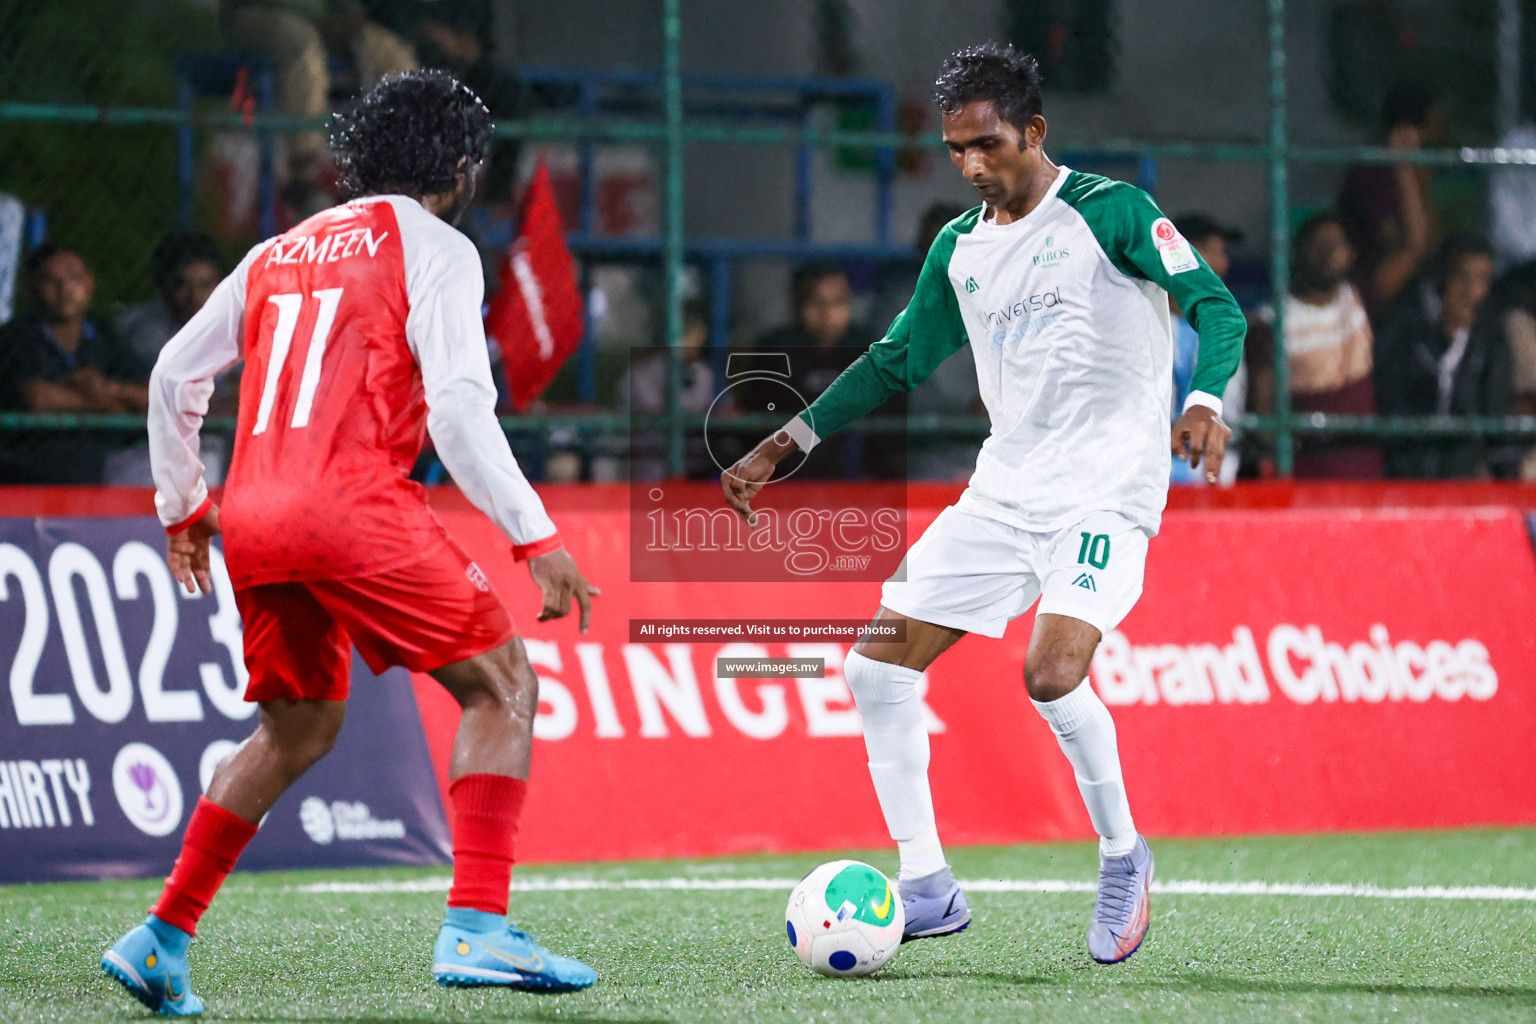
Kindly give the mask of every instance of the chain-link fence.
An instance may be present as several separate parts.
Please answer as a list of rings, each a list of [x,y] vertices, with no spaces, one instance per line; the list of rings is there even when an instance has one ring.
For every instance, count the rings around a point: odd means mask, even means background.
[[[946,193],[934,183],[947,171],[924,95],[887,62],[865,77],[847,35],[859,28],[922,69],[952,43],[921,26],[959,21],[965,34],[1021,36],[1046,56],[1049,113],[1059,109],[1070,162],[1135,180],[1168,204],[1200,195],[1249,228],[1234,264],[1233,289],[1252,306],[1290,291],[1290,234],[1303,215],[1330,203],[1344,165],[1436,167],[1443,227],[1499,227],[1485,216],[1485,170],[1536,164],[1536,142],[1512,133],[1532,78],[1521,59],[1535,23],[1524,0],[1478,0],[1448,12],[1405,1],[1394,22],[1390,5],[1321,0],[1206,6],[1232,53],[1213,53],[1194,0],[1165,15],[1184,27],[1164,32],[1146,5],[985,3],[985,17],[937,3],[886,9],[876,0],[786,0],[742,18],[778,20],[819,54],[791,75],[768,75],[778,57],[755,59],[750,41],[734,42],[753,76],[719,71],[730,34],[712,12],[670,0],[604,21],[605,47],[539,46],[556,14],[484,2],[477,17],[445,26],[486,50],[502,45],[495,69],[476,81],[498,113],[500,145],[492,161],[490,200],[468,223],[492,263],[512,232],[512,196],[533,152],[567,166],[565,209],[588,300],[588,339],[552,391],[553,407],[504,421],[535,469],[591,478],[600,453],[622,449],[627,420],[613,411],[626,346],[664,340],[679,348],[695,315],[717,350],[751,336],[787,280],[787,267],[815,259],[838,259],[853,277],[856,307],[873,318],[880,293],[912,268],[911,230],[930,199],[965,199],[958,181]],[[303,166],[303,150],[323,119],[296,114],[274,58],[237,45],[229,11],[208,0],[0,4],[0,300],[26,305],[25,258],[47,242],[77,249],[96,280],[91,314],[105,329],[157,297],[154,250],[168,232],[193,229],[211,236],[226,269],[249,245],[327,202],[325,174]],[[1536,439],[1536,393],[1476,412],[1384,417],[1325,411],[1292,414],[1289,359],[1281,355],[1270,405],[1249,404],[1239,424],[1276,473],[1289,475],[1296,436],[1473,437],[1511,449]],[[12,480],[97,478],[94,463],[59,474],[71,457],[49,444],[78,433],[130,448],[143,420],[134,412],[51,411],[30,401],[10,369],[0,371],[0,475]],[[1393,81],[1418,68],[1437,84],[1458,148],[1387,149],[1371,124]],[[385,56],[330,41],[346,24],[324,23],[326,109],[333,109]],[[972,407],[908,413],[923,434],[975,439],[986,429]],[[682,366],[670,374],[663,420],[677,469],[692,417],[680,408]],[[316,0],[321,19],[372,15],[371,5]],[[550,68],[537,60],[603,52],[599,67]],[[624,70],[626,32],[655,72]],[[722,177],[745,191],[772,179],[771,201],[720,190]],[[515,62],[504,47],[507,13],[524,36]],[[142,460],[126,459],[118,479],[144,481]],[[420,52],[444,43],[401,33]],[[1154,109],[1169,97],[1182,97],[1173,116]],[[1284,353],[1284,303],[1273,343]],[[695,23],[704,42],[682,48]],[[212,431],[231,428],[226,414],[210,420]],[[1459,54],[1476,67],[1456,76]]]

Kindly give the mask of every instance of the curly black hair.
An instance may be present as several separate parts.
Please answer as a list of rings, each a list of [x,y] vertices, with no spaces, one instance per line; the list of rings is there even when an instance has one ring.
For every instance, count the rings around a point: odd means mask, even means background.
[[[494,129],[489,110],[475,93],[453,76],[440,70],[420,70],[387,76],[358,100],[349,111],[333,116],[329,143],[337,155],[341,189],[346,199],[368,194],[397,193],[422,196],[452,192],[462,160],[472,165],[484,159]]]
[[[943,114],[953,115],[968,103],[981,100],[992,100],[1000,118],[1022,132],[1033,117],[1041,113],[1041,77],[1037,60],[1031,55],[1016,50],[1012,45],[989,42],[964,48],[945,57],[935,84],[933,97]]]

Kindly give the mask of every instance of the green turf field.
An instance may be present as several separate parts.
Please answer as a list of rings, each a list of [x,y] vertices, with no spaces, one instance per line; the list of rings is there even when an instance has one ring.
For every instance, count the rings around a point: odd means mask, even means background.
[[[603,976],[594,990],[563,997],[437,988],[428,972],[447,881],[442,869],[236,875],[204,920],[192,957],[194,983],[214,1020],[366,1022],[509,1021],[1177,1021],[1536,1021],[1536,893],[1505,893],[1517,898],[1439,898],[1408,887],[1536,887],[1536,830],[1482,830],[1450,833],[1155,842],[1160,883],[1208,883],[1154,896],[1152,930],[1141,952],[1117,968],[1094,965],[1083,948],[1090,893],[1003,891],[997,880],[1091,882],[1097,863],[1090,843],[950,850],[959,877],[993,884],[970,895],[975,921],[968,933],[912,944],[872,980],[842,981],[815,977],[794,958],[782,931],[786,887],[751,888],[751,879],[793,879],[825,857],[808,856],[519,869],[518,882],[539,889],[513,893],[514,916],[555,950],[586,958]],[[145,1019],[145,1012],[98,972],[101,950],[141,917],[159,887],[151,881],[0,888],[0,1020],[86,1022]],[[1221,883],[1258,881],[1292,887],[1283,894],[1230,893]],[[719,889],[636,888],[650,879],[714,880]],[[1389,898],[1312,887],[1368,884]],[[895,857],[881,852],[864,857],[892,871]],[[375,891],[313,891],[332,882]]]

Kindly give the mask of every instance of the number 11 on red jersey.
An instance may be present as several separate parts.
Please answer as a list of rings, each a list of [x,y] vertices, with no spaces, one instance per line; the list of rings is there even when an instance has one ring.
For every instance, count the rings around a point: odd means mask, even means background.
[[[315,290],[311,296],[319,302],[319,309],[306,356],[290,428],[307,427],[319,380],[325,348],[343,292],[342,287]],[[288,356],[305,297],[302,293],[272,294],[268,300],[279,308],[257,418],[251,434],[258,435],[266,431],[275,402],[279,377]]]

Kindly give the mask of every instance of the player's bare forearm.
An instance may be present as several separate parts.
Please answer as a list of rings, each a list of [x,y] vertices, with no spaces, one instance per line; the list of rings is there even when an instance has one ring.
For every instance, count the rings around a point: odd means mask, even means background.
[[[211,593],[212,588],[209,550],[211,539],[220,533],[218,506],[212,506],[207,513],[180,533],[169,535],[167,539],[167,562],[174,579],[190,593]]]
[[[591,616],[591,598],[602,591],[585,579],[573,558],[563,546],[549,553],[529,559],[529,572],[534,582],[540,587],[543,597],[543,604],[538,618],[540,622],[562,617],[568,614],[573,598],[580,609],[579,631],[584,634],[588,632]]]
[[[1214,410],[1203,406],[1192,406],[1173,425],[1170,445],[1175,456],[1188,462],[1191,468],[1197,468],[1204,462],[1206,480],[1211,483],[1217,483],[1231,430]]]
[[[751,507],[751,502],[771,478],[779,462],[793,453],[799,451],[799,445],[782,429],[761,442],[725,471],[721,476],[722,487],[726,502],[742,516],[749,526],[755,526],[755,514]]]

